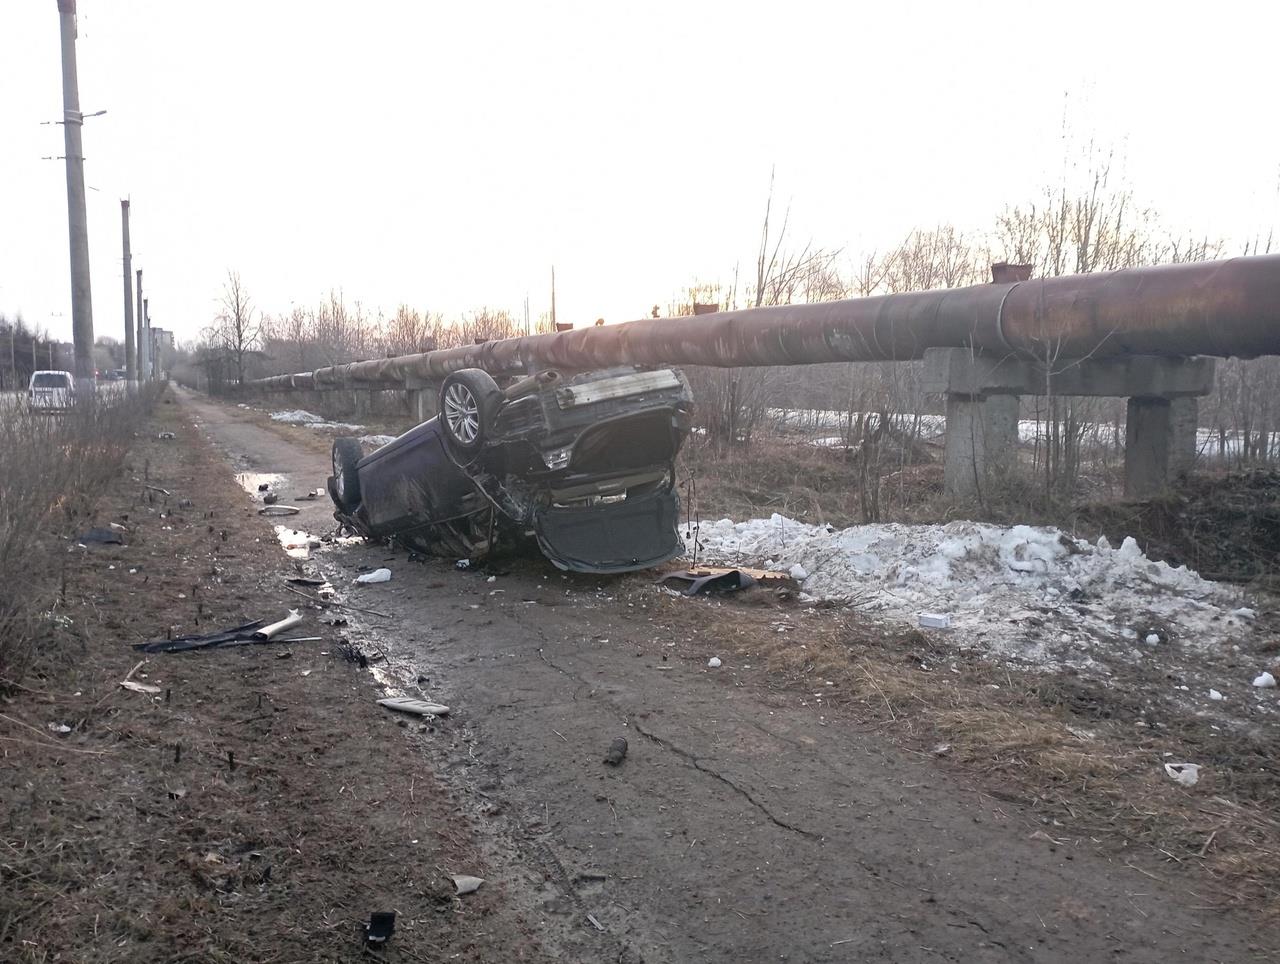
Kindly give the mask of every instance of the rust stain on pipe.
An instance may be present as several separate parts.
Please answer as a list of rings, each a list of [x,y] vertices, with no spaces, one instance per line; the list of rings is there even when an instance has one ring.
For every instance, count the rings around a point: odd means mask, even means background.
[[[256,384],[266,389],[327,388],[400,384],[413,379],[436,379],[462,368],[478,367],[495,375],[522,374],[546,368],[579,371],[622,364],[739,367],[813,364],[826,362],[906,360],[920,357],[927,348],[967,347],[986,352],[1062,359],[1132,354],[1241,356],[1280,354],[1280,254],[879,296],[834,302],[747,309],[688,317],[653,319],[501,340],[424,353],[354,363],[259,380]]]

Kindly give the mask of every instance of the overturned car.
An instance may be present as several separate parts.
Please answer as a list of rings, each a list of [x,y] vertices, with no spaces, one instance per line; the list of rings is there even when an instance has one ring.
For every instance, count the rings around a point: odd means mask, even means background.
[[[679,370],[620,367],[563,377],[551,370],[524,377],[503,389],[482,369],[466,369],[449,374],[441,384],[438,415],[366,455],[358,438],[336,439],[329,488],[337,520],[365,538],[387,538],[424,553],[471,558],[533,538],[544,555],[560,569],[594,573],[616,573],[651,567],[677,556],[684,548],[678,532],[679,501],[675,483],[675,458],[690,429],[692,401],[687,381]]]

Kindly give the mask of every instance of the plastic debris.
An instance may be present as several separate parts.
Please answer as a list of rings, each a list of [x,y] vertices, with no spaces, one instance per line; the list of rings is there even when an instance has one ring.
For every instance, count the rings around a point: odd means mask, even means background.
[[[710,592],[730,592],[754,586],[758,581],[751,573],[739,568],[709,567],[701,567],[697,569],[675,572],[665,575],[657,584],[663,588],[689,596]]]
[[[1159,634],[1154,633],[1148,633],[1145,638],[1145,643],[1148,645],[1157,645],[1161,642]]]
[[[707,665],[711,668],[718,668],[722,666],[722,662],[720,658],[712,656],[709,660]]]
[[[455,569],[460,570],[466,570],[471,568],[472,564],[471,559],[458,559],[455,563]]]
[[[360,584],[370,584],[387,582],[391,580],[392,576],[391,570],[384,568],[380,568],[368,573],[363,574],[357,577],[355,581]]]
[[[951,618],[950,613],[918,613],[918,625],[923,628],[948,629],[951,625]]]
[[[1194,786],[1198,783],[1201,766],[1197,764],[1185,763],[1164,763],[1166,774],[1180,784],[1189,787]]]
[[[479,889],[484,882],[484,879],[473,876],[460,874],[455,874],[450,876],[455,885],[456,891],[456,895],[460,896],[472,893]]]
[[[429,701],[411,698],[391,697],[377,700],[380,705],[393,710],[420,715],[442,716],[449,713],[449,706]]]
[[[176,439],[176,434],[172,432],[160,432],[157,436],[157,440],[171,440]]]
[[[1277,684],[1275,677],[1269,672],[1264,671],[1252,681],[1252,686],[1260,688],[1275,688]]]
[[[1209,699],[1215,701],[1222,701],[1226,699],[1220,691],[1211,688],[1209,691]]]
[[[64,723],[50,722],[47,726],[50,731],[56,734],[63,735],[69,734],[72,730],[72,727]]]
[[[304,620],[299,610],[291,610],[286,618],[257,630],[254,634],[254,638],[258,640],[268,640],[282,632],[298,625]]]
[[[120,686],[131,691],[149,695],[155,695],[162,692],[162,688],[155,685],[143,683],[133,680],[126,680],[121,682]]]
[[[612,742],[606,755],[603,762],[607,764],[615,767],[620,765],[627,754],[628,744],[625,738],[616,738]]]
[[[390,939],[394,932],[396,913],[392,912],[373,912],[368,922],[363,925],[365,934],[366,945],[375,948],[380,947]]]
[[[300,513],[301,509],[297,507],[279,504],[274,504],[270,505],[266,505],[258,510],[258,514],[266,516],[286,516]]]
[[[798,563],[792,565],[788,571],[790,577],[798,582],[802,582],[808,578],[808,573],[804,567]]]

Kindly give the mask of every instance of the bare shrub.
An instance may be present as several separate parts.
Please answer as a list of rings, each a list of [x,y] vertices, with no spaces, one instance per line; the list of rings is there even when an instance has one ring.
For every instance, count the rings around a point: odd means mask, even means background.
[[[0,683],[19,681],[32,661],[55,603],[60,557],[67,538],[89,523],[97,493],[118,473],[137,421],[159,386],[148,386],[140,395],[111,397],[62,415],[30,414],[20,405],[20,396],[0,396]]]

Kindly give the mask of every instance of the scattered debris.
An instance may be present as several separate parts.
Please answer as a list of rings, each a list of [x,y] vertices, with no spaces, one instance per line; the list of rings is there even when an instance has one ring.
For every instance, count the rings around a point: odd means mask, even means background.
[[[363,924],[366,946],[373,948],[379,948],[387,942],[393,935],[396,915],[394,911],[388,912],[372,912],[368,922]]]
[[[592,914],[588,913],[587,915],[587,920],[599,931],[603,931],[604,927],[600,923]]]
[[[160,432],[157,436],[157,440],[172,440],[176,439],[176,434],[172,432],[164,431],[166,432]]]
[[[801,565],[797,563],[791,566],[787,574],[798,583],[801,583],[808,578],[808,571]]]
[[[484,882],[484,879],[468,875],[457,874],[451,875],[456,889],[456,895],[460,896],[472,893],[478,890]]]
[[[267,492],[263,497],[264,504],[269,506],[277,504],[279,500],[278,494],[271,492]]]
[[[120,683],[120,686],[131,691],[149,695],[158,695],[163,691],[161,687],[132,680],[125,680]]]
[[[52,722],[47,724],[49,730],[55,734],[64,735],[68,734],[72,731],[72,727],[64,723]]]
[[[1178,783],[1188,787],[1195,786],[1198,782],[1201,765],[1188,763],[1165,763],[1164,767],[1167,774]]]
[[[320,587],[327,584],[327,579],[316,577],[292,577],[286,580],[289,584],[293,585],[313,587]]]
[[[295,610],[285,619],[265,627],[262,620],[256,620],[230,629],[208,634],[191,634],[136,644],[132,648],[137,651],[147,653],[170,653],[217,647],[256,644],[269,642],[288,643],[318,640],[322,637],[280,637],[278,634],[302,621],[302,616]]]
[[[361,584],[370,584],[387,582],[391,580],[392,576],[391,570],[384,568],[380,568],[361,575],[356,578],[355,582]]]
[[[78,542],[87,545],[93,544],[116,545],[122,545],[124,541],[120,530],[110,527],[93,527],[77,537]]]
[[[710,567],[701,568],[669,573],[660,580],[658,584],[663,587],[690,596],[703,593],[736,591],[756,585],[757,581],[748,571],[738,568]]]
[[[950,743],[939,743],[932,748],[931,753],[936,757],[946,756],[951,751],[952,747]]]
[[[269,491],[269,483],[263,482],[258,484],[257,488],[259,492],[265,492]]]
[[[286,618],[262,628],[254,632],[254,640],[268,640],[277,635],[300,624],[304,620],[299,610],[291,610]]]
[[[720,658],[712,656],[708,661],[708,667],[713,668],[718,668],[722,666],[722,662]]]
[[[1252,686],[1260,688],[1273,688],[1277,686],[1276,678],[1269,672],[1264,671],[1252,681]]]
[[[471,568],[473,562],[469,559],[458,559],[455,563],[455,569],[460,570],[466,570]]]
[[[612,742],[606,755],[603,762],[607,764],[615,767],[620,765],[627,754],[628,744],[626,738],[616,738]]]
[[[1226,699],[1220,691],[1211,688],[1209,691],[1209,699],[1215,701],[1222,701]]]
[[[301,509],[297,507],[279,504],[268,504],[258,510],[258,514],[268,516],[286,516],[300,513]]]
[[[951,617],[950,613],[920,613],[918,616],[918,625],[923,628],[948,629],[951,627]]]
[[[442,716],[450,713],[450,708],[445,705],[420,699],[401,697],[390,697],[377,700],[378,704],[393,710],[419,715]]]

